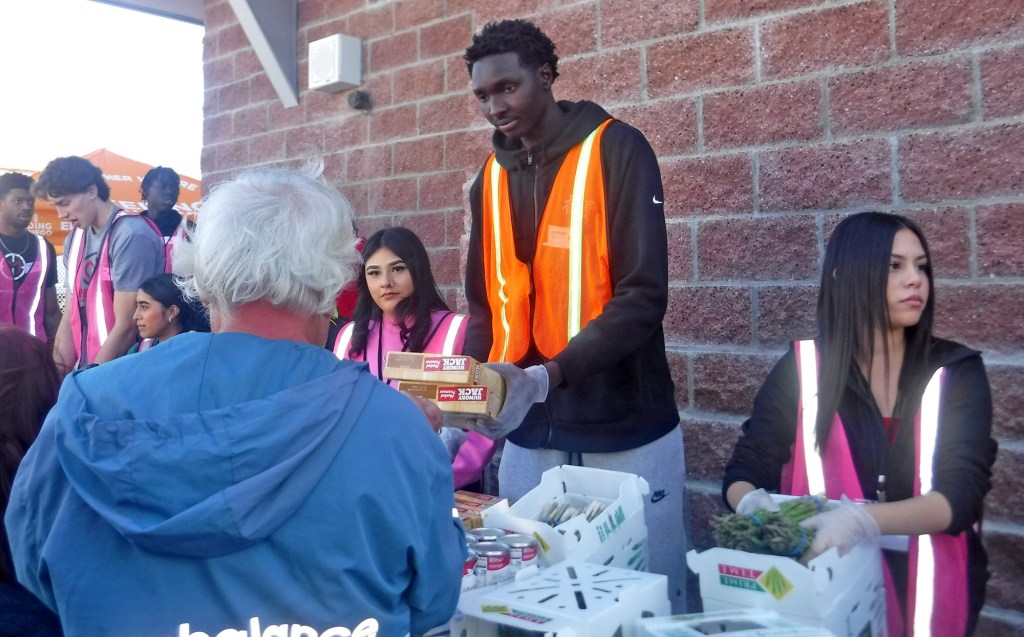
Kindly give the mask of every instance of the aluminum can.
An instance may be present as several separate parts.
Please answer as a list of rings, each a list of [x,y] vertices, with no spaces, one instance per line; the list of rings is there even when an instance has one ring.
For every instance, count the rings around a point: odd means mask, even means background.
[[[473,571],[477,578],[477,585],[482,586],[494,584],[507,580],[512,576],[510,568],[510,547],[502,542],[480,542],[473,544],[470,548],[477,553],[477,561]]]
[[[539,549],[537,540],[532,536],[520,534],[512,534],[502,537],[501,542],[509,545],[510,551],[510,567],[513,575],[520,570],[536,563],[538,555]]]
[[[484,527],[478,527],[480,528],[470,529],[466,533],[473,538],[472,542],[489,542],[500,541],[500,539],[506,535],[506,532],[500,529]]]

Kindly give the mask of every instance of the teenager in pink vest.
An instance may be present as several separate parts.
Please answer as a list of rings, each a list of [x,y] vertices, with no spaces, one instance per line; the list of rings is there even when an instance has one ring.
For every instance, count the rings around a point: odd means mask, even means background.
[[[65,243],[64,256],[68,275],[68,302],[54,344],[54,359],[62,373],[111,360],[125,354],[136,341],[137,333],[133,318],[137,290],[143,281],[164,270],[163,248],[158,229],[148,218],[127,213],[109,200],[110,192],[100,169],[81,157],[63,157],[50,162],[33,188],[35,195],[44,197],[54,205],[61,220],[70,224],[72,228]]]
[[[185,239],[187,225],[189,224],[175,208],[180,194],[180,177],[172,168],[161,166],[157,166],[146,173],[140,185],[140,193],[148,208],[141,215],[153,221],[159,230],[164,244],[165,272],[172,272],[172,248],[175,243]]]
[[[810,551],[813,556],[835,546],[842,554],[859,541],[884,535],[909,536],[907,551],[884,550],[889,636],[959,636],[972,634],[984,599],[987,559],[980,538],[984,495],[988,492],[997,446],[991,436],[992,401],[980,352],[932,335],[934,300],[930,255],[922,230],[910,220],[896,215],[869,212],[850,216],[835,228],[826,250],[818,303],[818,339],[796,343],[774,368],[760,391],[726,470],[722,493],[730,507],[745,514],[767,505],[766,490],[797,495],[824,492],[842,504],[804,523],[817,532]]]
[[[23,174],[11,172],[0,176],[0,257],[5,262],[0,268],[0,324],[12,324],[22,328],[43,341],[52,340],[59,324],[61,312],[56,293],[57,276],[55,250],[48,240],[27,231],[34,215],[34,198],[31,194],[33,179]]]
[[[453,313],[438,291],[431,269],[426,249],[416,234],[406,228],[396,227],[378,231],[367,240],[363,248],[363,276],[357,277],[359,293],[353,320],[341,329],[334,350],[339,358],[368,362],[371,372],[383,382],[391,383],[382,374],[387,352],[404,351],[461,355],[467,326],[466,316]],[[454,484],[458,489],[479,481],[484,467],[495,453],[497,442],[470,431],[453,460]]]

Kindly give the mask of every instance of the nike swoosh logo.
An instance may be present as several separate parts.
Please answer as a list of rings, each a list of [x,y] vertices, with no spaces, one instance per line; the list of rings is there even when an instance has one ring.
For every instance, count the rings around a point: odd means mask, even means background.
[[[654,204],[662,204],[663,202],[664,201],[659,201],[656,196],[653,196],[652,199]]]
[[[657,490],[651,494],[650,503],[654,504],[660,501],[665,498],[667,494],[665,490]]]

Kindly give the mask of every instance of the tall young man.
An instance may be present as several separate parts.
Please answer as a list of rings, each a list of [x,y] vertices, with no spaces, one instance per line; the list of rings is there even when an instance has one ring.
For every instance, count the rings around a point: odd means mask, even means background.
[[[0,176],[0,254],[6,266],[0,266],[0,324],[12,324],[25,329],[42,340],[51,342],[54,337],[61,317],[61,312],[56,293],[57,275],[55,250],[48,240],[27,231],[34,214],[34,198],[31,194],[33,179],[23,174],[11,172]]]
[[[512,20],[486,24],[464,55],[482,115],[494,126],[493,153],[487,160],[471,190],[472,224],[468,253],[466,292],[471,317],[465,351],[481,360],[497,362],[508,383],[506,405],[489,435],[508,436],[499,471],[501,495],[516,499],[537,484],[544,470],[566,463],[638,473],[648,481],[652,492],[645,511],[651,547],[651,570],[668,576],[673,610],[685,610],[683,498],[684,474],[683,441],[665,349],[662,322],[667,302],[667,244],[660,173],[656,158],[644,136],[591,102],[556,101],[551,88],[558,75],[555,44],[531,22]]]
[[[35,195],[44,197],[54,205],[60,219],[70,222],[73,228],[65,243],[64,258],[68,275],[68,303],[59,325],[54,346],[54,359],[62,372],[106,362],[125,354],[138,338],[133,316],[137,291],[143,281],[164,270],[163,246],[158,229],[149,219],[120,210],[109,198],[110,191],[99,168],[82,157],[63,157],[50,162],[33,188]]]

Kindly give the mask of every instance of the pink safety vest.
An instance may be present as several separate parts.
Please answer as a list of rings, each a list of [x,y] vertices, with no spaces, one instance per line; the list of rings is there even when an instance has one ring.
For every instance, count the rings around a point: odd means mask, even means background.
[[[11,324],[24,328],[30,333],[44,341],[48,338],[44,324],[45,308],[46,275],[50,265],[50,256],[45,239],[37,235],[33,235],[37,241],[38,249],[36,260],[26,274],[15,292],[15,284],[11,270],[6,264],[0,264],[0,324]]]
[[[475,432],[468,432],[467,438],[460,447],[452,464],[454,485],[456,489],[479,480],[483,469],[492,458],[497,448],[497,442]],[[424,349],[424,353],[455,354],[454,347],[458,337],[468,325],[465,315],[453,314],[442,320],[449,321],[447,329],[440,328]],[[366,360],[365,353],[359,357],[347,355],[354,328],[354,321],[344,326],[339,333],[334,346],[334,353],[340,360]]]
[[[909,545],[907,616],[902,616],[891,573],[883,559],[887,600],[887,624],[890,637],[963,637],[968,619],[967,562],[967,541],[965,532],[956,536],[938,533],[911,537]],[[800,387],[796,435],[790,463],[783,468],[782,491],[789,495],[826,494],[831,499],[838,499],[843,495],[855,500],[864,499],[842,422],[836,413],[825,449],[819,453],[815,448],[815,424],[817,416],[817,378],[818,358],[814,341],[795,342],[797,370]],[[930,492],[938,438],[939,408],[944,372],[941,368],[934,373],[925,390],[919,410],[914,419],[915,451],[914,497]]]
[[[165,273],[172,273],[172,259],[171,255],[174,244],[185,237],[186,226],[187,222],[185,218],[182,218],[178,226],[171,236],[162,237],[164,243]]]
[[[80,296],[81,292],[81,283],[84,272],[82,265],[86,240],[85,229],[76,228],[69,243],[70,248],[68,262],[71,269],[68,276],[71,283],[68,302],[76,355],[80,366],[91,364],[115,323],[115,315],[113,306],[114,292],[109,256],[109,239],[113,226],[125,217],[133,216],[145,220],[154,231],[160,236],[159,228],[149,219],[119,209],[114,212],[114,217],[102,241],[98,255],[98,261],[86,292],[85,307],[88,324],[88,360],[82,361],[82,329]]]

